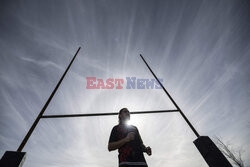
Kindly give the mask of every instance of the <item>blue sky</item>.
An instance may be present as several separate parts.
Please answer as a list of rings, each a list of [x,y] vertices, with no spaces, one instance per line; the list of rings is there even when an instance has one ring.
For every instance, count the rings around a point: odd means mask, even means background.
[[[7,150],[16,150],[58,81],[79,46],[83,47],[46,111],[45,114],[62,114],[116,112],[125,107],[132,111],[175,109],[162,89],[136,89],[106,90],[86,89],[87,82],[86,77],[95,77],[100,79],[133,77],[145,79],[154,79],[138,54],[142,54],[158,77],[163,79],[163,84],[200,134],[212,137],[220,136],[223,141],[230,143],[236,147],[242,147],[245,151],[242,157],[246,164],[250,165],[250,123],[249,119],[250,97],[250,47],[249,2],[233,0],[173,1],[125,0],[108,0],[38,1],[0,1],[0,59],[0,156]],[[114,167],[118,165],[117,151],[108,152],[107,147],[108,140],[112,127],[118,123],[117,116],[101,117],[52,119],[42,119],[39,123],[23,151],[27,152],[27,158],[23,167],[76,167],[83,166],[96,167],[100,166],[109,167]],[[149,157],[145,155],[149,166],[165,166],[180,167],[184,166],[201,167],[207,166],[193,143],[196,138],[179,113],[164,113],[166,114],[132,115],[131,120],[138,128],[145,145],[151,146],[153,155]]]

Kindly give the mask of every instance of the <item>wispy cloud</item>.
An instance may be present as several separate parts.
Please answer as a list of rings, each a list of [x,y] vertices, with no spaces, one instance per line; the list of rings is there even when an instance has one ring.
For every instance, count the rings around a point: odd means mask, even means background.
[[[176,2],[172,1],[114,1],[81,1],[55,3],[46,1],[17,3],[4,3],[0,18],[0,48],[1,52],[0,71],[0,146],[1,155],[7,150],[16,150],[21,141],[55,86],[74,54],[78,46],[82,46],[78,56],[47,109],[45,114],[58,114],[116,112],[123,107],[128,107],[131,111],[169,109],[173,110],[174,106],[162,90],[140,90],[136,89],[108,90],[86,90],[86,77],[95,77],[103,79],[132,77],[153,79],[153,77],[139,56],[141,52],[159,78],[163,78],[163,84],[173,97],[201,135],[217,135],[249,148],[249,92],[249,48],[249,23],[248,8],[243,2],[205,1]],[[24,149],[28,153],[24,166],[54,166],[62,167],[71,166],[84,166],[95,167],[100,166],[113,167],[117,166],[117,151],[108,152],[107,143],[112,127],[117,124],[117,116],[58,119],[42,119],[39,123]],[[193,144],[195,136],[179,113],[167,113],[151,115],[132,115],[131,119],[138,128],[145,144],[151,146],[153,150],[153,155],[145,158],[150,166],[191,166],[196,167],[207,166],[205,162]],[[249,153],[248,149],[244,156],[246,164],[250,164]]]

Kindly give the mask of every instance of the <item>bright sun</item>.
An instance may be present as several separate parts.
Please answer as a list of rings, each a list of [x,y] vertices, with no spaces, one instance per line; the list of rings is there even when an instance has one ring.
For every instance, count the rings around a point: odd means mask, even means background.
[[[130,120],[126,122],[128,124],[126,125],[131,125],[132,124],[131,120]]]
[[[127,123],[127,125],[137,125],[141,123],[140,121],[142,121],[136,116],[134,116],[131,118],[130,119]]]

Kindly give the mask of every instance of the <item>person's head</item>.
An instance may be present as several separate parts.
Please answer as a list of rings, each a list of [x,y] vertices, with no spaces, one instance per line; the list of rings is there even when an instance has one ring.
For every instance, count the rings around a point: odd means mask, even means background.
[[[122,108],[119,112],[118,116],[119,122],[119,124],[121,124],[125,123],[130,120],[130,114],[128,109],[126,108]]]

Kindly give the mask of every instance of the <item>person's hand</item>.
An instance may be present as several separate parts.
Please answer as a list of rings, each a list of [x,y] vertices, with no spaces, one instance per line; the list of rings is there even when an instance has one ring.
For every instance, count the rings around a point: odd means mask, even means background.
[[[133,132],[129,132],[131,133],[128,133],[126,137],[126,141],[129,142],[133,140],[134,140],[135,136],[135,133]]]
[[[152,155],[152,151],[150,147],[146,147],[146,152],[150,157]]]

